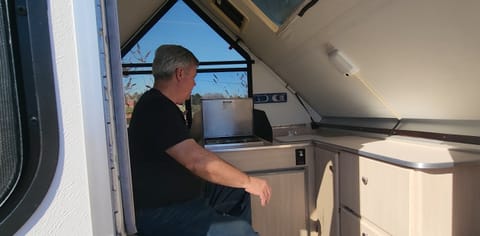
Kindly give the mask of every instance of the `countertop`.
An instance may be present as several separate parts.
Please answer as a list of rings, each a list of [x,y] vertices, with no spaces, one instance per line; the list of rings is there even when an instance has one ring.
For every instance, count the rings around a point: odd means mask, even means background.
[[[330,136],[323,136],[315,134],[297,135],[276,137],[275,140],[280,143],[289,143],[304,142],[308,141],[332,147],[336,149],[350,152],[374,159],[405,167],[417,169],[435,169],[448,168],[460,165],[480,164],[480,145],[475,145],[451,143],[437,142],[432,140],[410,139],[403,137],[397,137],[393,136],[384,138],[366,137],[352,135]]]
[[[312,143],[311,140],[297,140],[293,142],[273,142],[263,141],[263,143],[243,143],[227,144],[209,145],[205,145],[206,149],[213,152],[224,152],[258,150],[270,149],[275,148],[275,149],[282,148],[286,148],[299,147],[313,144]]]

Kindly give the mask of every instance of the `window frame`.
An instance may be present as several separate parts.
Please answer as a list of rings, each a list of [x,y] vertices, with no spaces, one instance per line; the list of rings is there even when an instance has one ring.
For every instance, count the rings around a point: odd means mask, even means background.
[[[253,95],[252,78],[252,65],[254,62],[246,51],[238,45],[239,39],[235,40],[233,39],[212,20],[191,0],[184,0],[184,3],[193,11],[223,39],[229,44],[231,48],[241,55],[246,60],[228,61],[201,61],[198,66],[209,66],[209,68],[199,68],[196,73],[227,72],[245,72],[247,75],[247,95],[250,99]],[[144,26],[135,33],[133,37],[124,44],[121,48],[121,54],[122,58],[131,50],[133,49],[139,40],[149,32],[149,30],[179,1],[175,0],[168,0],[150,19]],[[123,71],[123,75],[142,75],[152,74],[151,68],[153,63],[122,63]],[[192,116],[191,101],[187,100],[185,104],[187,111],[186,118],[188,127],[191,127],[192,123]],[[215,68],[211,66],[233,65],[237,65],[239,64],[245,64],[245,67],[223,67]],[[146,68],[139,70],[126,70],[125,68]]]
[[[48,14],[48,4],[46,0],[21,0],[17,1],[1,0],[6,9],[1,9],[8,21],[7,30],[10,38],[11,60],[10,64],[13,71],[14,82],[17,86],[18,106],[18,114],[20,118],[21,137],[17,137],[21,145],[21,157],[24,162],[19,180],[11,194],[0,207],[0,235],[10,235],[15,233],[32,215],[40,205],[49,190],[56,172],[59,155],[59,126],[57,114],[57,107],[53,67],[53,60],[50,42],[50,33]]]

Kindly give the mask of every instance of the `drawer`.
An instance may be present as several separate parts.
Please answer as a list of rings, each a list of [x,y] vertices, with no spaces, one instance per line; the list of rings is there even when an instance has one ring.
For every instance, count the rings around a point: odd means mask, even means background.
[[[365,220],[359,218],[346,210],[343,207],[340,212],[340,219],[341,229],[340,227],[341,236],[388,236],[389,234],[378,228],[369,222]]]
[[[395,235],[408,235],[410,228],[409,212],[410,210],[410,184],[414,175],[412,170],[396,166],[342,151],[339,158],[340,186],[340,204],[350,209],[362,217],[372,222],[389,233]]]

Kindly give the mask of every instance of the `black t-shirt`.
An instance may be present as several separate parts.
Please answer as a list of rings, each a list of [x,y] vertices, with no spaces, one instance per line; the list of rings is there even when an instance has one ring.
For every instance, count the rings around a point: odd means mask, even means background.
[[[203,186],[203,181],[198,177],[194,175],[187,169],[166,153],[165,150],[186,139],[190,138],[189,132],[183,115],[179,108],[159,91],[155,89],[151,89],[143,94],[135,106],[128,129],[130,154],[132,173],[135,208],[153,208],[165,206],[174,203],[183,202],[194,198],[200,196]]]

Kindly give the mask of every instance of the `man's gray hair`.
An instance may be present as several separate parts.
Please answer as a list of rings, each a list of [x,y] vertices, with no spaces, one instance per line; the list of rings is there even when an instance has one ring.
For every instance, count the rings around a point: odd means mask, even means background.
[[[163,45],[158,47],[155,53],[155,57],[152,66],[152,72],[155,80],[166,80],[170,79],[175,72],[176,68],[186,68],[190,66],[198,66],[199,62],[192,52],[185,48],[179,45]]]

